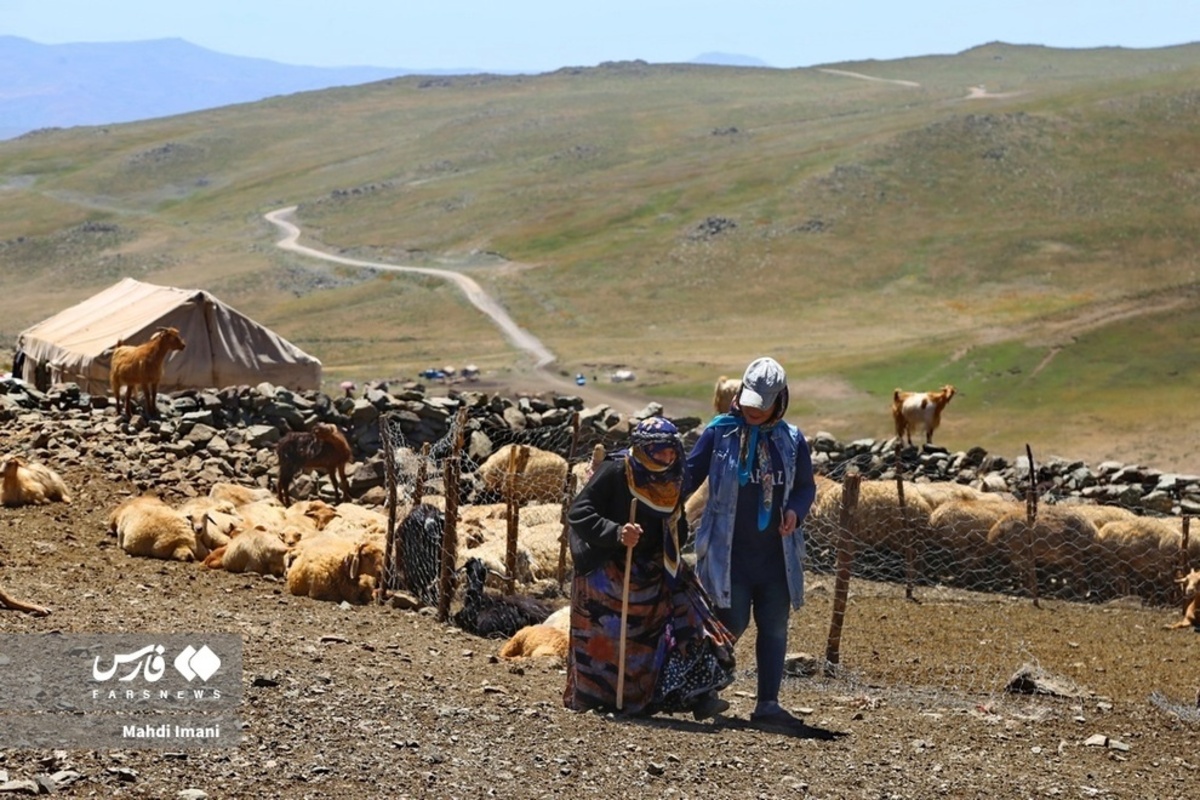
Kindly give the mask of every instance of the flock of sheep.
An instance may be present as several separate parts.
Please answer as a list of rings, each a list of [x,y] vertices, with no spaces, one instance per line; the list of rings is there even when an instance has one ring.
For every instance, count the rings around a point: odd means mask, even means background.
[[[839,548],[853,551],[856,574],[887,579],[903,576],[988,591],[1029,591],[1072,599],[1103,600],[1130,594],[1160,604],[1177,600],[1180,585],[1193,591],[1200,579],[1175,578],[1200,554],[1200,542],[1188,540],[1182,519],[1142,517],[1112,506],[1046,506],[1032,516],[1026,504],[1009,495],[983,492],[962,484],[862,481],[847,527],[842,525],[842,484],[821,477],[816,501],[805,523],[810,566],[829,569]],[[276,447],[280,473],[276,491],[224,483],[213,484],[209,494],[174,507],[151,494],[129,498],[110,511],[109,530],[123,551],[133,556],[198,562],[208,569],[271,575],[285,579],[289,593],[318,600],[364,604],[379,596],[388,570],[388,515],[350,502],[345,470],[352,457],[350,446],[335,425],[317,424],[311,431],[288,433]],[[500,653],[507,657],[565,652],[569,610],[531,601],[532,593],[552,594],[562,577],[564,507],[571,486],[583,485],[604,450],[597,448],[590,463],[571,465],[559,455],[529,446],[507,445],[494,452],[474,475],[476,504],[455,506],[459,548],[455,556],[456,574],[466,578],[462,607],[453,622],[478,635],[512,637]],[[446,503],[443,497],[429,496],[397,513],[405,560],[393,565],[418,604],[436,604]],[[3,461],[2,505],[71,501],[66,485],[51,469],[14,456]],[[940,393],[895,393],[897,431],[923,426],[928,440],[954,390],[946,386]],[[330,476],[335,503],[317,499],[290,501],[291,484],[298,474],[314,470]],[[714,410],[725,411],[738,383],[722,377],[715,387]],[[515,562],[508,559],[508,534],[512,518],[520,519]],[[706,497],[702,490],[688,500],[688,518],[696,522]],[[501,595],[492,576],[501,576],[504,585],[523,584],[526,594]]]

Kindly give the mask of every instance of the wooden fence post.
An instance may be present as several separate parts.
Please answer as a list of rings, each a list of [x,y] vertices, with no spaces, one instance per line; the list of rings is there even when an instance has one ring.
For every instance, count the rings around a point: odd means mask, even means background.
[[[452,452],[444,467],[445,501],[445,512],[440,564],[438,606],[437,620],[444,624],[449,618],[449,611],[454,583],[453,579],[457,554],[457,523],[459,500],[459,482],[466,417],[466,407],[459,409],[455,424],[455,438]]]
[[[1026,450],[1029,467],[1029,486],[1026,498],[1026,531],[1025,542],[1028,559],[1028,572],[1026,577],[1035,607],[1040,608],[1039,591],[1037,576],[1037,560],[1035,555],[1033,538],[1037,517],[1037,506],[1038,502],[1036,469],[1030,445],[1026,443]]]
[[[840,510],[837,553],[837,560],[832,619],[825,656],[825,673],[831,675],[840,658],[840,640],[845,614],[857,528],[854,513],[858,503],[861,476],[857,470],[849,470],[843,480],[842,501]]]

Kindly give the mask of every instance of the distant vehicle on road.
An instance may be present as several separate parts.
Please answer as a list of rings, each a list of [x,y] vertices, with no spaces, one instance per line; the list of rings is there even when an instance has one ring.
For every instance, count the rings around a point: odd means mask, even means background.
[[[419,372],[419,376],[431,380],[445,380],[447,376],[446,372],[444,370],[436,368],[428,368]]]
[[[614,371],[610,376],[611,381],[616,383],[623,382],[627,382],[635,380],[635,376],[633,372],[626,369]]]
[[[586,385],[586,377],[582,373],[578,373],[575,377],[575,383],[580,386]]]

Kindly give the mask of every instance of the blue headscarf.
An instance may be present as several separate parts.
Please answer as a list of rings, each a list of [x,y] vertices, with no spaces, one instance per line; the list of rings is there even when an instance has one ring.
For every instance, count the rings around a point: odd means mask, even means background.
[[[739,445],[737,469],[739,485],[744,486],[749,483],[756,469],[761,471],[760,502],[758,513],[758,527],[760,531],[765,531],[770,521],[773,499],[773,475],[769,445],[769,431],[781,421],[787,409],[789,400],[788,390],[786,386],[778,394],[769,419],[758,425],[752,425],[747,422],[740,404],[740,393],[732,399],[729,412],[717,416],[709,423],[709,427],[725,428],[731,433],[736,430],[739,435]]]

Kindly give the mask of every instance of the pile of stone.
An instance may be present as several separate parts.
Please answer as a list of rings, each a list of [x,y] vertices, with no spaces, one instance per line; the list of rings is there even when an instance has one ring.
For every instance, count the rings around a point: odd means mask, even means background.
[[[386,478],[385,437],[402,450],[417,450],[428,444],[434,457],[450,454],[456,420],[464,420],[463,442],[467,472],[505,442],[527,443],[579,461],[589,459],[594,443],[617,448],[626,444],[631,425],[646,417],[667,414],[655,403],[632,415],[621,415],[604,405],[585,409],[581,398],[569,396],[506,398],[479,392],[450,390],[446,395],[432,395],[419,383],[368,383],[359,397],[297,392],[267,384],[212,390],[188,390],[160,396],[160,417],[148,421],[140,415],[125,421],[109,397],[85,393],[75,384],[58,385],[43,393],[16,378],[0,378],[0,422],[4,423],[3,451],[26,453],[57,468],[84,464],[145,490],[172,486],[200,492],[217,480],[270,485],[276,467],[273,445],[288,431],[308,429],[317,421],[337,423],[354,447],[356,466],[351,476],[351,495],[381,503]],[[1033,488],[1041,502],[1087,502],[1120,506],[1149,515],[1188,515],[1200,513],[1200,476],[1166,473],[1141,466],[1107,462],[1093,468],[1082,462],[1053,457],[1035,462],[1032,476],[1027,456],[1009,460],[978,447],[956,453],[931,445],[897,449],[896,439],[865,439],[844,443],[823,431],[809,437],[816,471],[837,479],[853,468],[868,479],[891,480],[899,473],[910,480],[951,481],[1023,497]],[[690,446],[702,429],[702,419],[672,418]]]

